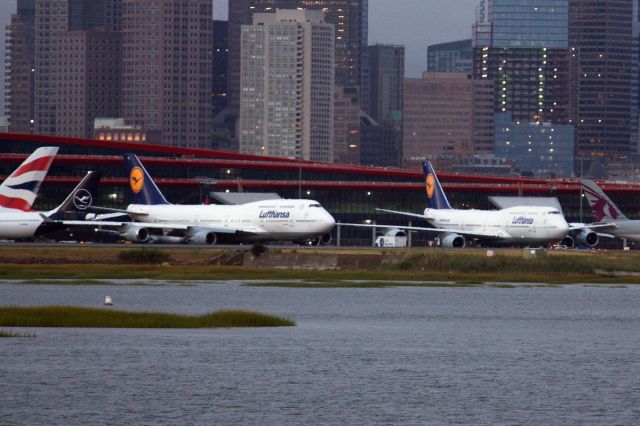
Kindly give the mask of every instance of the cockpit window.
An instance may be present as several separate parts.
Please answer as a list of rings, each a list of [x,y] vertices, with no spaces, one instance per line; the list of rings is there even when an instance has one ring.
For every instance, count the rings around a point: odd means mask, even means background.
[[[548,214],[554,214],[558,215],[562,214],[558,211],[556,210],[554,211],[549,211]]]
[[[313,204],[310,204],[309,207],[314,207],[321,208],[321,205],[317,203]]]

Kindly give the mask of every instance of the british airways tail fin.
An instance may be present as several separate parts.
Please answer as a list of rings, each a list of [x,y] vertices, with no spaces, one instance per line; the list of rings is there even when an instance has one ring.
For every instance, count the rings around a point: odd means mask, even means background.
[[[422,162],[425,181],[427,198],[428,198],[429,207],[433,209],[450,209],[452,208],[449,203],[444,192],[431,163],[428,161]]]
[[[43,181],[54,158],[58,151],[59,147],[42,147],[37,149],[8,177],[4,180],[0,186],[0,209],[15,209],[25,211],[30,211]]]
[[[129,177],[129,185],[132,195],[132,204],[144,204],[149,205],[166,204],[170,204],[165,198],[136,155],[132,153],[128,153],[124,155],[125,164]]]
[[[583,193],[584,193],[591,208],[596,222],[612,222],[618,220],[628,220],[627,218],[594,181],[585,179],[581,180]]]
[[[102,174],[98,171],[89,171],[85,176],[58,207],[49,213],[48,218],[56,220],[61,220],[65,219],[65,213],[70,212],[76,212],[83,213],[88,211],[89,207],[91,207],[97,192],[97,188]]]

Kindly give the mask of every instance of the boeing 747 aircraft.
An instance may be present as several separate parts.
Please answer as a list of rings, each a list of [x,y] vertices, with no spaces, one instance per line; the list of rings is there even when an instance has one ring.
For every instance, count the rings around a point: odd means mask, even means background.
[[[611,236],[625,239],[636,242],[640,242],[640,220],[632,220],[628,219],[595,182],[590,180],[581,180],[583,191],[592,210],[595,220],[601,224],[599,228],[607,232]]]
[[[499,210],[467,210],[453,209],[448,201],[430,162],[423,162],[426,192],[429,205],[422,214],[382,209],[377,210],[426,220],[433,228],[410,226],[348,224],[354,226],[403,229],[439,233],[442,246],[449,248],[465,247],[467,238],[491,244],[508,245],[514,244],[525,245],[545,245],[549,243],[560,241],[568,234],[570,227],[559,210],[554,208],[538,206],[529,206],[511,207]]]
[[[124,210],[100,209],[106,211],[123,213],[131,217],[131,222],[92,220],[85,221],[63,222],[68,225],[87,225],[114,228],[124,240],[135,242],[184,242],[198,244],[213,244],[225,242],[290,241],[298,242],[315,241],[319,243],[328,244],[331,240],[331,232],[335,223],[334,219],[317,201],[302,199],[278,199],[257,201],[238,205],[175,205],[168,202],[135,154],[125,154],[124,158],[129,176],[129,183],[133,202]]]

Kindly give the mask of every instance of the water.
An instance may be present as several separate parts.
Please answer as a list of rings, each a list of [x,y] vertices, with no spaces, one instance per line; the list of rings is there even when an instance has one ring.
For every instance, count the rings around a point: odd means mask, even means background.
[[[303,289],[245,287],[232,282],[150,286],[130,285],[106,286],[0,285],[0,303],[26,305],[59,304],[101,306],[106,294],[112,296],[116,309],[202,313],[218,309],[241,308],[290,317],[297,321],[298,327],[265,329],[164,330],[131,329],[19,329],[37,334],[36,338],[0,339],[0,424],[479,424],[640,424],[640,286],[625,288],[570,286],[559,288],[457,288]]]

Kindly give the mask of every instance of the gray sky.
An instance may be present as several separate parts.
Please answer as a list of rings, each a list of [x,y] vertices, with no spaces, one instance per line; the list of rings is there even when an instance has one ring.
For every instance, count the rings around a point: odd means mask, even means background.
[[[475,8],[481,0],[369,0],[369,44],[379,43],[404,45],[406,49],[405,54],[406,77],[419,77],[426,68],[426,45],[469,38],[471,34],[471,27],[475,14]],[[16,10],[16,0],[0,0],[0,22],[3,26],[0,30],[0,81],[4,83],[4,50],[5,26],[10,21],[10,17]],[[216,19],[227,19],[227,0],[213,0],[214,15]],[[4,108],[4,90],[0,90],[0,116]]]

